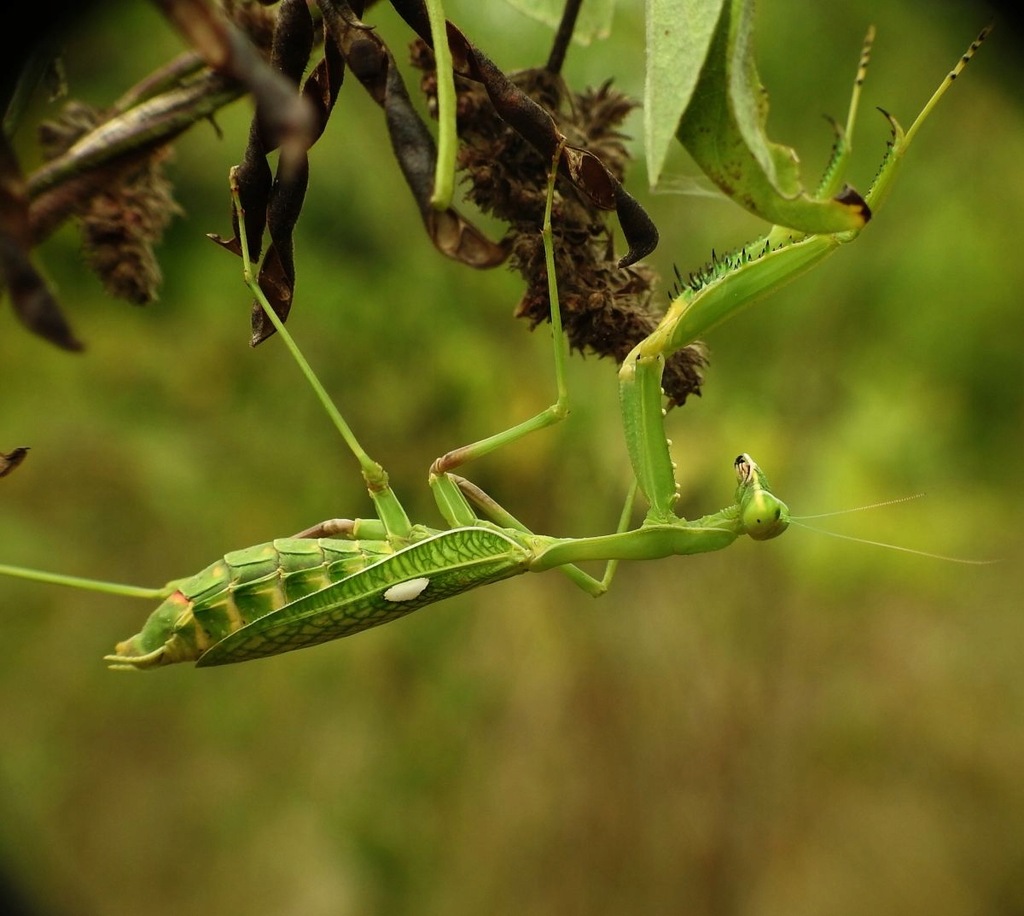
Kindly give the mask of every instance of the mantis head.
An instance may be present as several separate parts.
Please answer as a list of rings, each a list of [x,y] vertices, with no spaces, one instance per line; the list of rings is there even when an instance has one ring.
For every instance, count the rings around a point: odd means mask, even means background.
[[[767,479],[757,464],[748,454],[744,453],[736,458],[734,464],[738,481],[736,500],[740,513],[740,519],[745,533],[755,540],[767,540],[778,536],[787,529],[790,519],[788,507],[771,492]]]

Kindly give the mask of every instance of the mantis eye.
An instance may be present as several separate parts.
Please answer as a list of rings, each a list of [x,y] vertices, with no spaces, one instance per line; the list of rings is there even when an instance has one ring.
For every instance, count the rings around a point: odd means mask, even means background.
[[[755,490],[743,504],[741,510],[741,520],[745,531],[753,540],[766,540],[776,537],[786,530],[789,523],[789,513],[785,503],[766,490]]]

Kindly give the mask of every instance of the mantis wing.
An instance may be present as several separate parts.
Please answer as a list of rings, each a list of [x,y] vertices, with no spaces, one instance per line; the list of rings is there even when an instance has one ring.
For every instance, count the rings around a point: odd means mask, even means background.
[[[419,608],[470,589],[525,572],[533,552],[510,536],[488,528],[466,527],[437,533],[313,594],[297,600],[237,630],[209,649],[197,662],[197,667],[221,665],[274,655],[348,636],[397,619]]]

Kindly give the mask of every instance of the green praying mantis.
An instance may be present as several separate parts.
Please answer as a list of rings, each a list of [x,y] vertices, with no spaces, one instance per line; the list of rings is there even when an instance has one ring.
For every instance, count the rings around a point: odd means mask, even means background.
[[[790,514],[752,457],[742,453],[734,462],[737,484],[733,503],[719,511],[690,521],[674,513],[679,491],[665,428],[665,409],[660,380],[666,358],[722,322],[807,271],[862,231],[803,233],[777,225],[765,237],[716,262],[681,291],[654,332],[635,347],[618,372],[623,433],[635,478],[615,532],[600,537],[560,538],[536,534],[454,470],[564,419],[570,408],[565,374],[568,348],[561,326],[552,239],[560,147],[551,165],[542,230],[550,296],[556,399],[551,406],[512,428],[447,453],[430,466],[429,485],[447,529],[412,523],[391,487],[385,469],[366,453],[261,291],[248,256],[242,214],[238,212],[244,278],[360,466],[377,517],[370,519],[329,519],[293,537],[231,552],[194,576],[149,589],[0,565],[0,574],[161,602],[137,634],[119,644],[105,659],[115,669],[146,669],[187,661],[206,667],[262,658],[344,637],[391,621],[445,598],[524,573],[559,569],[586,592],[597,597],[609,588],[618,562],[720,551],[744,535],[759,541],[775,538],[790,525]],[[877,213],[916,132],[984,39],[984,31],[943,81],[907,131],[889,115],[892,143],[863,203]],[[867,55],[861,58],[847,123],[815,199],[824,200],[840,193]],[[649,504],[643,522],[630,528],[637,490]],[[606,563],[601,579],[586,573],[579,565],[593,560]],[[241,211],[232,174],[234,205]]]

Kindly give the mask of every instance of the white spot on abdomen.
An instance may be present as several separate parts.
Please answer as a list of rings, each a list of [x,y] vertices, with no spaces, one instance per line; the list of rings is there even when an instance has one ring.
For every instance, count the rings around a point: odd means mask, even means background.
[[[423,577],[408,580],[389,587],[383,594],[383,598],[388,601],[395,602],[401,602],[413,600],[419,596],[425,589],[429,583],[430,579]]]

